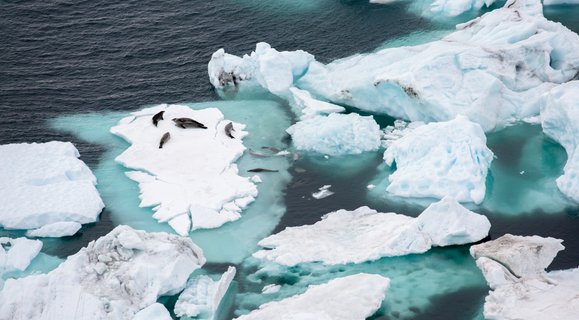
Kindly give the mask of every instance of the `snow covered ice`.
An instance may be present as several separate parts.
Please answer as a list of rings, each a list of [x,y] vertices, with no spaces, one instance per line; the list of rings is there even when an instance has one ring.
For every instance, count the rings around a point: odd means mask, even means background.
[[[60,319],[130,319],[139,311],[155,303],[159,296],[176,294],[184,289],[188,276],[206,262],[202,252],[190,239],[164,233],[147,233],[124,226],[118,226],[107,235],[98,239],[68,258],[59,267],[47,274],[30,276],[14,280],[7,280],[3,289],[0,293],[0,319],[11,319],[16,320],[48,318]]]
[[[549,319],[575,319],[579,311],[579,301],[576,297],[579,293],[579,268],[557,271],[545,272],[545,268],[551,263],[559,251],[565,249],[561,244],[562,240],[535,236],[524,237],[507,234],[498,239],[471,247],[471,255],[476,259],[477,265],[483,273],[491,289],[485,300],[484,315],[486,319],[526,319],[530,320]]]
[[[26,233],[26,237],[58,237],[71,236],[77,233],[81,228],[81,224],[74,222],[68,222],[64,221],[45,225],[40,228],[32,230],[28,230]]]
[[[442,198],[447,195],[451,195],[461,202],[473,202],[478,204],[482,202],[485,196],[487,172],[493,159],[493,154],[486,145],[486,137],[481,127],[475,123],[462,116],[458,116],[454,120],[419,126],[411,130],[406,130],[404,135],[391,143],[384,153],[384,160],[390,166],[396,165],[395,171],[388,177],[389,183],[386,191],[395,195],[404,197],[427,198]]]
[[[254,183],[248,178],[239,176],[237,166],[234,162],[243,154],[245,148],[241,140],[247,134],[244,130],[244,125],[226,120],[221,112],[215,108],[196,110],[180,105],[161,105],[136,112],[120,121],[119,125],[111,128],[111,132],[122,137],[133,145],[115,159],[126,167],[137,170],[126,173],[128,177],[138,182],[141,190],[141,207],[152,207],[155,212],[153,217],[161,222],[167,222],[179,235],[186,235],[192,230],[203,228],[217,228],[227,222],[239,219],[241,211],[254,200],[258,192]],[[176,126],[172,118],[191,118],[204,124],[208,129],[184,129]],[[152,116],[164,110],[164,120],[159,121],[157,127],[151,122]],[[229,122],[233,124],[233,139],[227,136],[224,129]],[[159,141],[166,132],[170,132],[170,139],[159,149]]]
[[[293,87],[289,88],[292,95],[293,100],[290,101],[297,114],[300,116],[300,120],[304,120],[312,118],[318,115],[327,115],[333,113],[339,113],[345,111],[345,108],[334,104],[323,101],[318,100],[312,97],[308,91],[303,90]]]
[[[0,275],[3,273],[15,270],[23,271],[28,267],[30,263],[39,253],[42,247],[42,242],[38,240],[32,240],[24,238],[16,238],[0,237]]]
[[[165,306],[159,303],[155,303],[143,309],[136,314],[135,315],[132,320],[173,320],[169,312],[165,307]]]
[[[310,286],[305,293],[281,300],[263,304],[259,309],[238,318],[239,320],[278,319],[282,314],[284,319],[293,320],[304,319],[331,320],[363,320],[375,313],[384,299],[390,283],[389,279],[378,275],[362,273],[334,279],[324,284]]]
[[[0,145],[0,208],[0,227],[7,229],[33,229],[58,222],[67,222],[88,223],[96,221],[104,205],[95,186],[97,180],[88,167],[80,160],[78,151],[71,143],[54,141],[46,143],[31,143]]]
[[[270,236],[259,242],[264,249],[254,253],[254,257],[290,266],[302,263],[320,261],[327,265],[353,263],[377,260],[384,257],[426,252],[433,246],[446,246],[476,242],[487,236],[490,228],[490,223],[486,217],[467,210],[452,198],[445,198],[427,208],[419,217],[415,218],[393,213],[380,213],[367,207],[362,207],[352,211],[341,210],[327,214],[316,224],[297,227],[288,227],[284,231]]]
[[[559,86],[553,89],[542,98],[541,105],[541,120],[544,133],[558,142],[565,148],[568,158],[563,175],[557,179],[556,183],[561,192],[575,202],[579,203],[579,81],[572,81]]]

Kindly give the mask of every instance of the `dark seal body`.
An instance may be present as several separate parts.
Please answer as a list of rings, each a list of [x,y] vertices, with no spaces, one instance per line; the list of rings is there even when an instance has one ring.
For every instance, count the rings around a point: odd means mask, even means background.
[[[183,128],[198,128],[207,129],[207,127],[203,124],[195,120],[188,118],[175,118],[173,119],[172,119],[175,123],[176,126]]]
[[[166,132],[162,137],[159,144],[159,149],[163,148],[163,146],[170,138],[170,133],[168,132]]]
[[[262,172],[278,172],[278,170],[267,169],[263,168],[256,168],[248,170],[248,172],[257,172],[255,173]]]
[[[233,127],[233,126],[232,122],[229,122],[225,127],[225,134],[232,139],[234,139],[234,136],[232,135],[232,131],[235,131]]]
[[[164,120],[163,116],[165,111],[160,111],[152,117],[152,121],[155,127],[156,126],[160,120]]]

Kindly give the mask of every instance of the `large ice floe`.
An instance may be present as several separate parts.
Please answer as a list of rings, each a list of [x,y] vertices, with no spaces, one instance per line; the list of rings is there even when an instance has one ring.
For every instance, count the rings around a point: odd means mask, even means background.
[[[132,145],[115,159],[126,167],[137,170],[127,173],[128,177],[138,182],[141,190],[141,207],[152,207],[155,212],[153,217],[161,222],[167,222],[179,234],[186,235],[192,230],[203,228],[216,228],[227,222],[239,219],[242,209],[255,200],[258,192],[255,184],[245,177],[239,176],[237,166],[234,162],[243,154],[245,148],[241,140],[248,132],[243,131],[244,125],[226,120],[221,112],[215,108],[196,110],[180,105],[160,105],[135,112],[120,121],[119,125],[111,128],[111,132],[126,139]],[[207,128],[180,128],[171,120],[176,118],[191,118],[204,124]],[[154,125],[151,117],[162,111],[164,119]],[[160,139],[167,133],[171,134],[169,140],[160,148]],[[232,124],[232,137],[227,136],[225,126]]]
[[[320,261],[327,265],[353,263],[377,260],[383,257],[396,256],[425,252],[434,246],[446,246],[476,242],[487,236],[490,229],[490,223],[486,217],[467,210],[452,198],[448,197],[429,206],[419,217],[415,218],[393,213],[381,213],[364,206],[353,211],[341,210],[327,214],[316,224],[297,227],[289,227],[277,234],[271,235],[258,243],[266,249],[254,253],[254,257],[290,266],[302,263]]]
[[[379,149],[381,144],[380,137],[380,127],[371,116],[364,117],[354,113],[344,114],[333,113],[327,116],[316,116],[312,118],[298,122],[287,129],[287,131],[292,137],[292,141],[297,150],[312,151],[332,156],[352,154],[359,154],[366,151],[374,151]]]
[[[39,253],[42,247],[42,242],[38,240],[32,240],[24,238],[16,238],[0,237],[0,288],[2,287],[4,274],[16,271],[23,271],[27,269],[31,262]]]
[[[184,289],[189,275],[205,263],[205,259],[201,250],[190,239],[164,233],[149,233],[138,231],[126,226],[119,226],[105,236],[100,238],[70,257],[57,268],[47,274],[29,276],[24,278],[7,280],[3,289],[0,293],[0,319],[130,319],[139,311],[155,303],[159,296],[176,294]]]
[[[471,254],[476,260],[477,265],[483,273],[491,289],[490,293],[486,298],[484,308],[484,315],[486,319],[575,319],[579,313],[579,268],[566,270],[545,272],[545,268],[551,263],[559,251],[565,248],[561,244],[562,240],[535,236],[524,237],[507,234],[498,239],[470,247]]]
[[[260,306],[259,309],[238,318],[240,320],[276,319],[283,315],[283,319],[294,320],[316,319],[325,320],[362,320],[374,314],[382,304],[390,283],[389,279],[379,275],[361,273],[331,280],[324,284],[310,286],[305,293],[284,299],[284,300],[271,302]]]
[[[495,130],[522,119],[540,114],[536,100],[555,85],[569,81],[575,77],[579,66],[579,36],[558,23],[552,22],[543,17],[540,0],[510,0],[504,6],[471,21],[457,26],[457,31],[440,40],[417,46],[384,49],[373,53],[353,56],[325,65],[314,60],[311,55],[303,51],[279,52],[264,43],[257,44],[255,52],[242,58],[228,54],[221,49],[213,55],[208,67],[211,83],[217,88],[228,86],[259,86],[286,99],[292,86],[309,91],[314,97],[376,113],[385,113],[397,118],[414,121],[443,121],[453,119],[458,115],[464,115],[481,125],[485,131]]]
[[[7,229],[33,229],[59,222],[67,222],[88,223],[96,221],[104,205],[95,186],[97,180],[88,167],[79,158],[79,153],[72,143],[52,141],[47,143],[17,144],[0,145],[0,227]]]
[[[485,196],[487,172],[493,159],[493,154],[486,145],[486,137],[481,127],[463,116],[459,116],[453,120],[445,122],[432,123],[409,130],[400,138],[394,141],[389,145],[384,154],[384,160],[390,167],[395,164],[396,170],[388,177],[389,183],[386,191],[398,196],[424,198],[441,198],[450,194],[460,202],[468,202],[481,203]]]
[[[571,81],[553,89],[543,97],[541,105],[541,121],[544,133],[558,142],[564,147],[568,156],[568,159],[564,169],[564,174],[558,178],[556,182],[559,189],[568,197],[575,202],[579,202],[579,81]]]

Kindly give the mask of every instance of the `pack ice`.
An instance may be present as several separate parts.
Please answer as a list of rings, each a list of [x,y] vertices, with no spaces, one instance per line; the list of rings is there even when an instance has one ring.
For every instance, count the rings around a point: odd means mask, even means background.
[[[194,110],[186,106],[165,104],[141,110],[121,120],[117,126],[110,129],[112,133],[121,137],[132,145],[115,159],[128,168],[136,170],[126,173],[129,178],[139,183],[141,203],[140,207],[152,207],[155,212],[153,217],[160,222],[167,222],[179,235],[186,235],[192,230],[203,228],[216,228],[227,222],[239,219],[241,210],[254,200],[258,192],[255,184],[247,178],[239,176],[237,166],[234,162],[243,154],[245,148],[241,140],[247,133],[243,131],[244,125],[226,120],[221,112],[215,108]],[[174,118],[189,118],[204,124],[208,129],[194,128],[182,128],[175,125]],[[163,119],[155,126],[152,121],[152,116],[164,110]],[[167,132],[171,136],[160,149],[160,140]],[[226,134],[225,127],[232,123],[232,138]]]
[[[42,247],[42,242],[38,240],[32,240],[24,238],[16,238],[0,237],[0,289],[3,282],[1,275],[4,273],[15,271],[23,271],[28,267],[30,263],[39,253]]]
[[[524,237],[507,234],[495,240],[470,247],[470,251],[492,290],[485,299],[484,312],[485,319],[526,319],[530,320],[549,319],[575,319],[579,313],[579,268],[566,270],[545,272],[545,268],[551,263],[559,251],[565,248],[561,244],[562,240],[535,236]]]
[[[328,265],[355,263],[377,260],[384,257],[426,252],[433,246],[446,246],[476,242],[487,236],[490,229],[490,223],[486,217],[467,210],[452,198],[448,197],[431,205],[417,218],[393,213],[381,213],[364,206],[353,211],[341,210],[327,214],[318,222],[312,225],[289,227],[279,233],[270,236],[260,241],[259,245],[265,248],[253,254],[255,258],[269,260],[284,265],[291,266],[301,263],[320,261]]]
[[[485,197],[487,172],[493,159],[493,153],[486,145],[486,137],[481,127],[475,123],[462,116],[458,116],[453,120],[444,122],[432,123],[405,130],[402,137],[390,142],[388,147],[384,153],[384,160],[390,167],[395,164],[396,170],[388,176],[389,184],[385,191],[404,197],[442,198],[447,195],[451,195],[461,202],[472,202],[480,204]]]
[[[541,105],[541,122],[544,133],[558,142],[564,147],[568,156],[567,162],[564,168],[564,174],[556,180],[557,185],[561,192],[575,202],[579,202],[579,81],[571,81],[553,89],[542,98]]]
[[[287,99],[289,88],[293,86],[310,92],[312,96],[335,103],[352,106],[369,112],[382,113],[405,120],[430,122],[454,119],[458,115],[464,115],[481,125],[485,131],[495,130],[522,119],[540,114],[536,100],[555,85],[566,82],[574,78],[579,67],[579,36],[558,23],[552,22],[543,17],[540,0],[510,0],[501,8],[468,22],[457,26],[457,31],[440,40],[416,46],[383,49],[373,53],[357,55],[335,61],[326,65],[315,61],[311,55],[303,51],[279,52],[264,43],[258,43],[255,52],[242,58],[228,54],[221,49],[213,55],[208,68],[211,82],[217,89],[234,84],[238,86],[260,86],[271,92]]]
[[[139,311],[155,303],[160,295],[173,295],[183,290],[190,274],[206,262],[201,250],[190,239],[164,233],[147,233],[124,226],[118,226],[108,234],[91,243],[77,253],[71,256],[56,269],[47,274],[29,276],[24,278],[7,280],[3,289],[0,293],[0,319],[131,319]]]
[[[257,310],[236,319],[242,320],[279,319],[282,314],[284,319],[291,320],[363,320],[375,313],[381,305],[384,299],[390,283],[388,278],[374,274],[359,273],[354,275],[334,279],[324,284],[309,286],[305,293],[294,296],[278,301],[271,302],[261,305]]]
[[[54,141],[46,143],[28,143],[0,145],[0,227],[7,229],[36,229],[54,223],[65,222],[88,223],[96,221],[104,205],[95,186],[96,178],[85,164],[79,158],[79,151],[69,142],[61,142]]]

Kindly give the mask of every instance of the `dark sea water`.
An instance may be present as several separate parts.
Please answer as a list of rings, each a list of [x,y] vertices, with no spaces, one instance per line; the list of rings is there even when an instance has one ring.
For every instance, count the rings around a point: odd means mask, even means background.
[[[148,0],[106,1],[0,1],[0,144],[57,140],[71,140],[81,152],[81,158],[92,168],[96,167],[104,151],[102,146],[87,143],[67,134],[51,130],[46,124],[48,120],[64,115],[78,113],[133,110],[142,106],[159,103],[209,101],[218,99],[208,80],[206,67],[212,53],[222,47],[232,54],[243,54],[251,51],[259,41],[266,41],[279,50],[303,49],[315,55],[318,60],[325,62],[357,53],[371,51],[387,40],[415,32],[424,32],[440,29],[441,25],[407,12],[405,2],[388,5],[371,5],[365,0],[321,0],[317,3],[305,1],[274,0],[152,1]],[[299,160],[290,171],[294,177],[286,192],[287,211],[275,231],[286,227],[314,223],[325,213],[338,209],[352,209],[368,204],[365,188],[381,162],[380,154],[368,156],[367,164],[350,176],[336,176],[330,171],[320,170],[314,160]],[[551,268],[556,269],[576,267],[579,263],[579,221],[577,209],[548,214],[539,211],[517,216],[508,216],[485,211],[492,224],[490,239],[494,239],[506,233],[561,237],[567,249],[559,254]],[[488,288],[474,287],[433,298],[430,307],[416,314],[416,319],[473,319],[480,309]],[[47,253],[66,257],[114,227],[105,209],[99,222],[85,227],[80,235],[53,241],[53,246],[47,245]],[[545,10],[545,15],[550,19],[562,22],[575,32],[579,31],[579,8],[568,6],[557,6]],[[498,143],[491,147],[502,162],[516,156],[518,141],[512,140],[505,146]],[[318,201],[304,201],[311,191],[324,184],[331,184],[337,195]],[[412,208],[405,210],[385,203],[373,205],[377,210],[398,212],[415,216],[420,212]],[[394,119],[382,118],[379,122],[384,126]],[[20,235],[16,232],[0,231],[0,235]],[[458,248],[462,257],[468,254],[465,248]],[[216,265],[209,268],[220,271],[224,266]],[[377,315],[374,319],[390,319],[385,315]],[[242,291],[244,279],[237,278]],[[167,306],[175,302],[168,298]],[[548,144],[544,152],[551,152]]]

